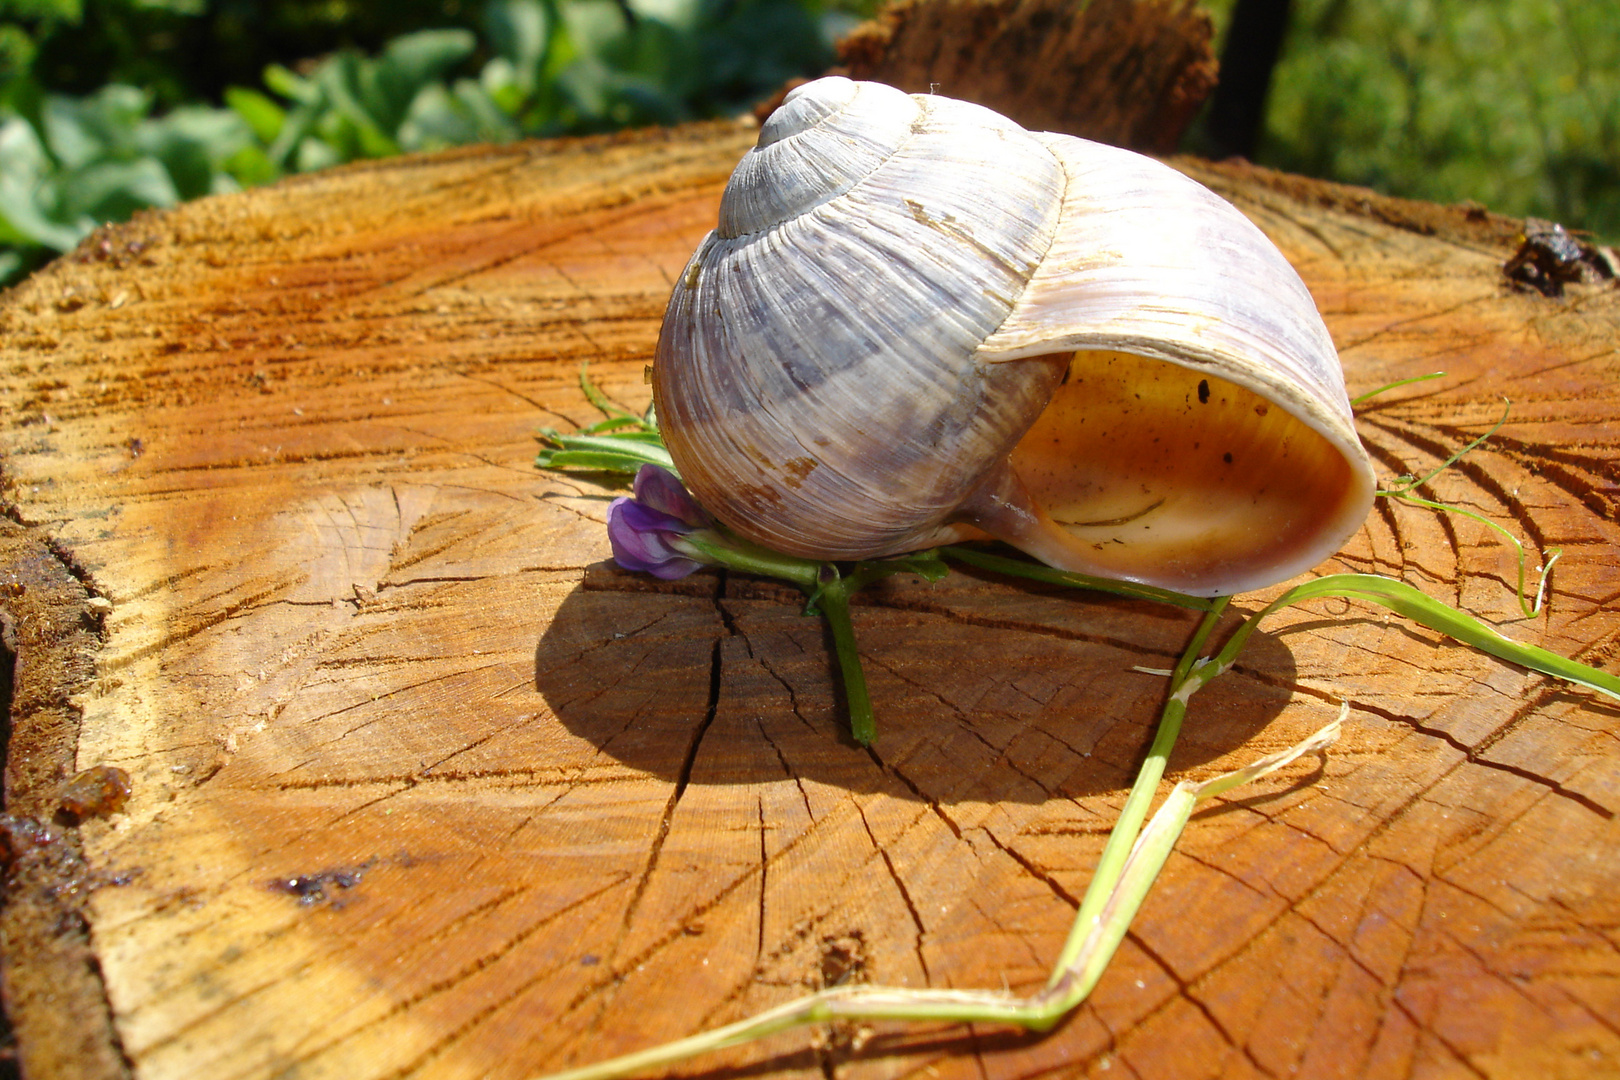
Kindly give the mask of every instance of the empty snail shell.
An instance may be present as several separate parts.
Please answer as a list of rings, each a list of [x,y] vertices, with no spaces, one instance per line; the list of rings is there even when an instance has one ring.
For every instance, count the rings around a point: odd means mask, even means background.
[[[884,85],[829,77],[798,88],[768,120],[724,191],[718,229],[704,240],[672,292],[652,376],[660,425],[676,465],[698,501],[738,533],[774,549],[809,558],[858,560],[989,534],[1059,567],[1212,596],[1257,588],[1298,575],[1332,553],[1362,524],[1374,494],[1373,470],[1355,433],[1336,351],[1304,284],[1266,237],[1232,206],[1175,170],[1140,155],[1062,135],[1029,132],[986,108],[934,95],[908,95]]]

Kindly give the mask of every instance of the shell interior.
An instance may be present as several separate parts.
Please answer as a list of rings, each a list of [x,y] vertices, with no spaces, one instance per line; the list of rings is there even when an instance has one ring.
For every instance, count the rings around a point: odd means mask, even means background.
[[[1013,451],[1010,464],[1035,504],[1071,538],[1076,551],[1065,559],[1073,570],[1161,583],[1193,592],[1227,592],[1234,583],[1287,578],[1309,569],[1323,557],[1322,536],[1332,535],[1334,544],[1365,515],[1355,471],[1339,448],[1286,410],[1233,382],[1172,364],[1124,353],[1083,350],[1073,356],[1067,375],[1042,414]]]

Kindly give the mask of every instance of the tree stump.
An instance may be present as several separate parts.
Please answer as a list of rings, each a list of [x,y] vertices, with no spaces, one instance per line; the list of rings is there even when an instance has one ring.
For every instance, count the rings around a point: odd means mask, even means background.
[[[484,149],[350,167],[111,228],[0,300],[0,465],[6,485],[0,595],[15,650],[8,811],[48,821],[63,778],[91,765],[127,769],[134,791],[123,811],[29,832],[17,819],[5,924],[7,998],[30,1077],[528,1077],[690,1034],[837,981],[1032,990],[1042,985],[1158,716],[1162,678],[1193,626],[1186,612],[954,572],[938,585],[900,577],[864,593],[854,614],[880,726],[872,751],[850,744],[822,629],[782,587],[712,571],[664,585],[607,562],[605,482],[534,470],[535,431],[597,418],[577,385],[583,364],[614,401],[638,410],[667,290],[714,217],[723,179],[755,134],[743,125],[713,124],[608,138]],[[1044,1038],[978,1026],[792,1033],[688,1067],[777,1076],[1577,1076],[1620,1072],[1620,876],[1615,704],[1498,662],[1378,611],[1328,601],[1281,614],[1194,706],[1171,772],[1205,777],[1291,743],[1351,704],[1340,744],[1196,815],[1096,995]],[[1482,524],[1385,500],[1329,568],[1385,573],[1498,623],[1512,636],[1612,670],[1620,619],[1615,512],[1620,480],[1620,299],[1613,288],[1575,287],[1561,300],[1512,290],[1502,276],[1515,225],[1477,211],[1412,204],[1251,168],[1180,161],[1265,228],[1305,276],[1341,349],[1352,393],[1439,369],[1449,374],[1362,405],[1360,428],[1384,474],[1425,473],[1512,410],[1498,434],[1423,488],[1563,554],[1542,617],[1519,619],[1512,551]]]

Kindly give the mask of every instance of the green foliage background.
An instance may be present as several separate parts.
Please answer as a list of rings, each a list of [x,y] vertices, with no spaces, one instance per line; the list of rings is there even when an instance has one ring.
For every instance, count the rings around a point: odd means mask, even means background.
[[[795,74],[814,74],[832,61],[831,42],[879,0],[391,0],[387,6],[358,0],[0,0],[0,282],[14,279],[74,245],[96,225],[158,206],[352,160],[466,143],[587,132],[741,112]],[[1295,0],[1291,29],[1275,78],[1258,160],[1283,168],[1438,201],[1476,200],[1502,212],[1547,217],[1609,237],[1620,236],[1620,0]],[[1236,0],[1204,0],[1222,27]]]
[[[1612,239],[1620,239],[1620,0],[1294,0],[1291,24],[1273,80],[1258,161],[1290,171],[1373,187],[1387,193],[1443,202],[1472,200],[1504,213],[1553,219]],[[1205,0],[1223,30],[1235,0]]]
[[[832,41],[856,19],[817,0],[485,0],[470,14],[452,0],[430,9],[422,0],[403,0],[394,27],[414,21],[464,22],[388,36],[369,52],[353,35],[378,8],[338,0],[87,0],[0,0],[0,281],[16,278],[79,241],[101,222],[125,219],[142,206],[161,206],[349,161],[458,145],[663,124],[742,111],[793,75],[818,72],[832,62]],[[285,66],[245,26],[288,39],[345,43],[316,59]],[[232,82],[217,56],[267,57],[249,86]],[[89,81],[87,57],[102,57],[104,84],[69,93]],[[220,41],[196,40],[205,22],[221,32]]]

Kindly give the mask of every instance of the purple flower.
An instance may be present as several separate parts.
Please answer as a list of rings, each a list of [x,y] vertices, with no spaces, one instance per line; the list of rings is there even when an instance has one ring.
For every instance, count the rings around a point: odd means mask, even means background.
[[[635,501],[662,513],[679,519],[693,529],[713,527],[714,521],[697,503],[673,474],[657,465],[643,464],[632,483]]]
[[[633,485],[634,496],[615,499],[608,509],[608,532],[615,560],[625,569],[646,572],[665,580],[681,578],[705,565],[700,553],[682,541],[688,534],[711,527],[713,522],[672,474],[657,466],[645,463],[639,471]]]

